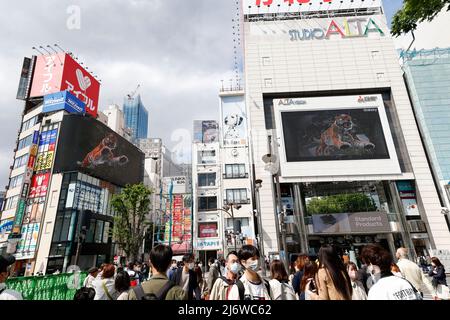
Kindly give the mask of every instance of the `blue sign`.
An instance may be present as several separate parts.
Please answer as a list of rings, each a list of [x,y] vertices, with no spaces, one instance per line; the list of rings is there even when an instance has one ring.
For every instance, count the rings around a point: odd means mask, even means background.
[[[70,113],[81,114],[85,114],[85,104],[72,94],[67,91],[64,91],[44,96],[44,101],[43,112],[52,112],[61,110],[65,110]]]
[[[0,225],[0,234],[3,233],[11,232],[13,225],[13,220],[4,220],[6,221],[2,221]]]

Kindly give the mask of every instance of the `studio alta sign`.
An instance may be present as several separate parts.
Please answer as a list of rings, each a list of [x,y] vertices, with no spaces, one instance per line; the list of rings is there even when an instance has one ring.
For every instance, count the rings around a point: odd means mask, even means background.
[[[351,18],[349,19],[345,19],[340,23],[332,19],[327,28],[315,28],[293,29],[289,31],[290,40],[293,41],[320,40],[326,40],[333,37],[348,38],[355,38],[368,37],[370,33],[376,33],[382,36],[386,35],[373,18]]]

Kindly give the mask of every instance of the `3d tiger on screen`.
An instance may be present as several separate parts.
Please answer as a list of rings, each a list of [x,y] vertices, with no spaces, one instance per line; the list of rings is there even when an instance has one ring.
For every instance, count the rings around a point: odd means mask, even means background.
[[[333,123],[325,130],[321,133],[319,143],[316,149],[316,156],[327,156],[344,153],[355,153],[357,154],[370,152],[374,151],[376,146],[371,142],[369,140],[365,134],[355,134],[355,125],[352,118],[349,114],[341,114],[336,116]]]

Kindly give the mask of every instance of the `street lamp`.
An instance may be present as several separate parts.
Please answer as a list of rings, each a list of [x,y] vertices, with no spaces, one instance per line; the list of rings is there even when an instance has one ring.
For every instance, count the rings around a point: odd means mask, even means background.
[[[263,257],[263,268],[264,276],[266,273],[266,266],[265,259],[264,246],[263,239],[262,218],[262,214],[260,206],[260,196],[259,191],[262,186],[262,182],[264,182],[260,179],[256,179],[258,180],[255,180],[256,202],[256,207],[258,223],[258,231],[259,237],[258,242],[260,249],[261,256]]]

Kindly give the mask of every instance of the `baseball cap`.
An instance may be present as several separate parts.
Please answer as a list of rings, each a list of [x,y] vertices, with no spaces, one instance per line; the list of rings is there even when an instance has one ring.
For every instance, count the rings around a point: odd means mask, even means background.
[[[14,256],[10,255],[5,257],[0,255],[0,272],[6,272],[8,266],[14,264],[16,260]]]

